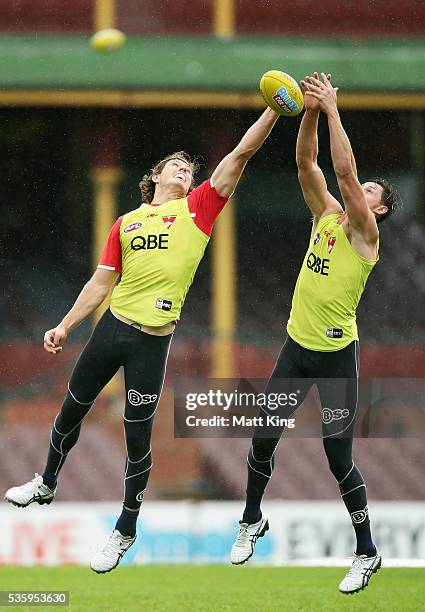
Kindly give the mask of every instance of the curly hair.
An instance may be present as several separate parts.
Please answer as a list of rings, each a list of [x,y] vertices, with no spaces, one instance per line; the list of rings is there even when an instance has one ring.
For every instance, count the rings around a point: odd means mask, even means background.
[[[138,184],[142,194],[143,201],[147,203],[151,203],[153,199],[156,185],[152,179],[153,175],[161,173],[166,163],[171,160],[175,159],[183,161],[189,165],[192,173],[192,182],[189,191],[191,191],[195,186],[194,176],[199,169],[199,165],[196,159],[192,159],[185,151],[178,151],[167,156],[158,162],[156,164],[149,172],[150,173],[144,175],[142,179]]]

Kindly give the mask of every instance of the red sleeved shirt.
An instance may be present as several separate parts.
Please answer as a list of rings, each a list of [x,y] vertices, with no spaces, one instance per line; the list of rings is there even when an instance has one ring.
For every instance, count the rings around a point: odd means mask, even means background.
[[[227,201],[228,197],[223,197],[218,194],[210,179],[208,179],[195,188],[188,196],[188,206],[194,222],[201,231],[210,236],[213,228],[214,223]],[[98,268],[119,272],[122,273],[122,255],[120,237],[120,228],[123,216],[120,216],[114,224],[111,230],[100,259]],[[158,204],[152,203],[151,206],[161,206]]]
[[[214,223],[227,201],[228,197],[223,197],[218,194],[210,178],[202,183],[188,195],[188,201],[189,209],[192,214],[195,224],[206,234],[210,237]]]
[[[111,230],[103,250],[98,266],[99,268],[122,273],[122,255],[120,237],[120,228],[123,216],[120,216],[114,224]]]

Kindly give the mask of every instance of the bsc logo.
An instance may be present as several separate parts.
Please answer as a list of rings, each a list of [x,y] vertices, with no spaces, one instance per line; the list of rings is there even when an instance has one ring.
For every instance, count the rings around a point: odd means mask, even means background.
[[[368,508],[367,506],[362,510],[356,511],[352,513],[351,514],[352,522],[357,524],[365,521],[368,515]]]
[[[137,391],[131,388],[128,392],[128,399],[131,405],[136,406],[145,405],[153,402],[157,400],[158,396],[156,395],[142,394]]]
[[[329,424],[334,421],[343,419],[349,416],[349,412],[348,409],[337,409],[333,410],[326,407],[322,409],[322,420],[324,424]]]

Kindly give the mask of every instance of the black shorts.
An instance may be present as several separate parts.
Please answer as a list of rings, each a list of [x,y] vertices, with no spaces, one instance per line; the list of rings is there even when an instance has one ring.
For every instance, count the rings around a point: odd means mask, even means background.
[[[70,392],[83,403],[93,402],[99,393],[111,379],[121,366],[123,365],[126,391],[126,411],[131,415],[135,412],[148,411],[156,407],[161,393],[172,334],[165,336],[153,336],[117,319],[108,308],[100,319],[73,370],[69,384]]]
[[[276,365],[271,378],[358,378],[359,354],[359,341],[354,341],[341,350],[325,352],[309,350],[303,347],[296,342],[288,335],[277,360]]]
[[[317,385],[321,401],[322,437],[352,437],[354,429],[357,406],[358,389],[359,343],[355,340],[342,350],[327,352],[314,351],[302,347],[288,336],[282,348],[267,386],[266,393],[289,393],[296,390],[298,399],[296,407],[286,408],[279,412],[279,416],[285,418],[291,417],[301,405],[312,386]],[[274,437],[277,432],[268,431],[266,437]]]

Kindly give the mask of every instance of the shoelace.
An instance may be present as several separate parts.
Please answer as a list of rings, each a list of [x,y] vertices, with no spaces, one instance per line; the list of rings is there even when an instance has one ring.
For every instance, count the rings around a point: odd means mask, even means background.
[[[248,528],[246,525],[246,527],[241,525],[239,530],[239,534],[237,539],[236,546],[240,546],[241,547],[245,545],[249,540],[250,542],[250,537],[248,532]]]
[[[108,556],[113,556],[122,552],[120,544],[126,539],[120,537],[117,533],[113,533],[110,537],[108,541],[102,551],[102,552]]]
[[[356,577],[359,573],[364,576],[367,576],[370,572],[370,568],[366,567],[363,568],[362,561],[362,559],[355,558],[349,571],[346,577],[348,579]]]
[[[252,543],[255,543],[257,539],[257,532],[253,534],[249,534],[248,530],[248,526],[245,526],[247,527],[241,525],[240,528],[238,538],[236,544],[236,546],[244,546],[248,541]]]

